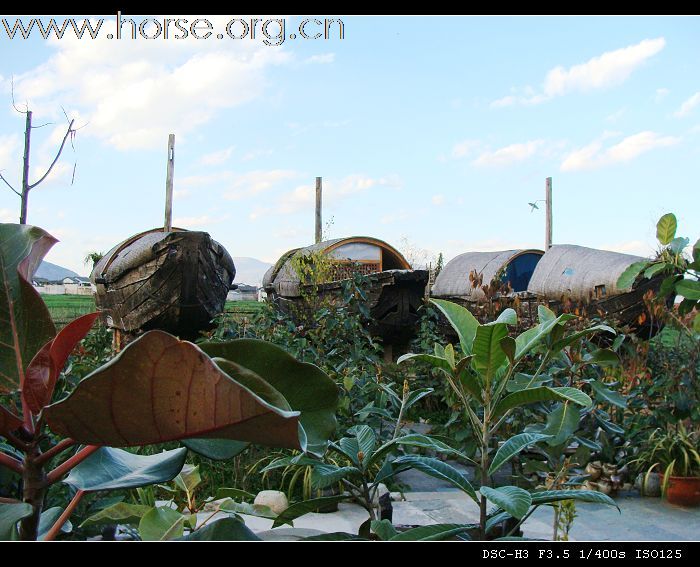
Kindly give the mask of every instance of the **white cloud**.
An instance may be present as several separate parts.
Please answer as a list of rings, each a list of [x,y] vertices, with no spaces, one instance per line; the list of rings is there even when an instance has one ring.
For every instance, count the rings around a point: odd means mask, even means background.
[[[444,195],[440,194],[435,194],[437,195],[433,195],[431,201],[433,205],[440,206],[444,204],[445,203],[445,199]]]
[[[335,62],[335,53],[326,53],[314,55],[306,59],[304,63],[315,64],[329,64]]]
[[[574,151],[566,156],[560,167],[561,171],[575,171],[593,169],[609,165],[631,161],[642,154],[657,148],[670,146],[680,142],[678,138],[662,135],[649,131],[645,131],[627,137],[616,144],[607,148],[603,148],[603,140],[609,136],[604,136],[581,148]]]
[[[490,106],[497,108],[517,104],[538,104],[556,97],[576,92],[587,92],[606,89],[623,84],[633,72],[665,47],[665,39],[660,37],[653,39],[645,39],[637,44],[604,53],[590,59],[586,62],[568,67],[558,66],[550,70],[545,77],[539,93],[528,87],[521,89],[522,94],[518,95],[511,94],[493,101]]]
[[[11,135],[9,136],[0,136],[0,172],[3,172],[4,177],[8,177],[4,170],[14,171],[19,169],[19,164],[21,161],[21,153],[19,149],[19,137],[16,135]]]
[[[15,78],[16,100],[29,100],[32,108],[39,114],[52,115],[61,102],[80,110],[89,127],[82,131],[85,135],[94,136],[119,149],[150,148],[163,146],[168,133],[174,132],[180,140],[213,118],[219,110],[243,104],[260,95],[265,87],[267,68],[290,61],[291,55],[281,47],[270,48],[258,42],[227,42],[187,40],[179,41],[158,41],[137,40],[121,41],[118,45],[102,34],[99,39],[87,41],[67,36],[60,40],[49,40],[46,44],[55,51],[46,62]],[[210,17],[216,29],[221,27],[217,17]]]
[[[667,88],[662,87],[655,90],[654,101],[657,103],[661,102],[669,93],[670,95],[670,90]]]
[[[683,117],[689,115],[693,110],[696,106],[700,105],[700,90],[684,101],[678,110],[673,114],[677,117]]]
[[[203,155],[200,159],[200,162],[205,165],[220,165],[226,162],[230,157],[232,153],[235,149],[235,146],[228,146],[230,147],[218,151]]]
[[[223,196],[227,199],[232,200],[236,200],[267,191],[279,184],[299,177],[299,173],[292,170],[258,170],[248,172],[244,174],[236,176],[235,181],[229,185]]]
[[[486,151],[480,154],[472,163],[478,166],[505,166],[522,161],[534,155],[543,144],[542,140],[535,140],[522,143],[513,144],[493,151]]]
[[[19,205],[16,211],[12,211],[8,209],[0,209],[0,222],[7,223],[17,223],[19,220]]]
[[[477,140],[464,140],[454,145],[451,152],[451,157],[457,159],[466,157],[472,154],[481,146],[481,142]]]

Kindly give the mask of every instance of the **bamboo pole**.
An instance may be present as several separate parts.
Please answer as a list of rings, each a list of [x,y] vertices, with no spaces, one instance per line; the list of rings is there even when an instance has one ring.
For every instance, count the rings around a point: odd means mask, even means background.
[[[316,197],[315,220],[315,243],[318,243],[322,241],[322,177],[316,177]]]
[[[168,155],[167,162],[166,185],[166,193],[165,216],[164,231],[169,233],[172,229],[172,208],[173,190],[174,168],[174,155],[175,135],[170,133],[168,140]]]
[[[552,245],[552,224],[553,219],[552,210],[552,178],[548,177],[546,180],[546,224],[545,247],[545,251],[550,249]]]

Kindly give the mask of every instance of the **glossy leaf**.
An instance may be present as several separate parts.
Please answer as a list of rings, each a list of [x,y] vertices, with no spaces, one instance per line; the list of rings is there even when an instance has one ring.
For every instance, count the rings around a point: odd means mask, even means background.
[[[349,495],[340,495],[336,496],[322,497],[303,501],[293,504],[283,512],[277,516],[273,524],[273,528],[286,524],[293,524],[293,520],[306,514],[311,512],[315,512],[326,507],[350,499]]]
[[[675,235],[677,228],[677,221],[675,216],[673,213],[669,213],[662,216],[657,223],[657,229],[656,236],[660,243],[665,246],[671,243]]]
[[[39,523],[38,530],[37,540],[43,540],[49,531],[64,511],[62,507],[52,507],[42,512]],[[69,519],[62,524],[60,531],[62,533],[70,533],[74,529]]]
[[[42,229],[28,225],[9,224],[1,223],[0,228],[0,394],[11,393],[20,389],[23,385],[25,370],[34,356],[55,334],[55,327],[47,308],[37,291],[32,287],[31,280],[44,255],[58,241]]]
[[[624,409],[627,407],[627,403],[625,399],[621,394],[606,387],[606,385],[597,380],[590,383],[596,395],[596,398],[600,400]]]
[[[514,436],[509,439],[499,448],[492,461],[489,468],[488,474],[492,475],[514,456],[530,445],[549,438],[549,434],[523,433]]]
[[[241,339],[222,343],[204,342],[198,346],[211,356],[229,360],[254,372],[283,395],[293,411],[301,412],[299,420],[305,432],[307,444],[306,450],[319,456],[323,454],[336,428],[336,419],[335,414],[338,401],[338,388],[334,381],[315,365],[298,361],[281,348],[268,342],[250,339]]]
[[[591,354],[584,356],[583,360],[583,364],[593,364],[604,367],[617,366],[620,362],[620,356],[611,349],[604,349],[597,349]]]
[[[286,448],[301,449],[298,426],[298,413],[275,407],[232,378],[194,344],[180,340],[162,331],[149,331],[130,344],[112,360],[82,380],[68,397],[45,408],[44,414],[52,431],[82,443],[118,447],[153,444],[192,437],[226,438]]]
[[[138,528],[142,541],[162,541],[173,540],[182,537],[184,533],[184,527],[186,519],[182,514],[171,508],[165,507],[158,507],[152,509],[141,518]]]
[[[278,515],[267,506],[254,504],[243,502],[237,502],[232,499],[227,499],[220,503],[218,508],[222,511],[239,514],[242,514],[269,519],[274,519]]]
[[[199,466],[195,466],[186,464],[174,479],[174,484],[184,492],[191,495],[197,487],[201,484],[202,480],[199,470]]]
[[[398,357],[397,364],[401,364],[410,360],[429,363],[436,368],[440,368],[447,371],[451,370],[450,365],[444,357],[428,354],[416,354],[410,353]]]
[[[552,401],[556,400],[565,401],[570,401],[584,407],[588,407],[592,405],[592,401],[588,395],[574,388],[566,387],[551,387],[541,386],[539,387],[526,389],[518,391],[508,395],[499,402],[493,412],[494,417],[498,417],[507,411],[516,407],[546,401]]]
[[[551,446],[555,446],[560,445],[569,439],[578,428],[580,420],[580,411],[576,405],[569,402],[558,404],[558,405],[547,417],[547,424],[542,433],[551,437],[546,442]]]
[[[357,467],[349,466],[345,466],[341,467],[326,463],[320,463],[313,466],[311,477],[312,488],[323,489],[337,483],[343,479],[355,474],[361,474],[361,472]]]
[[[677,293],[685,298],[693,300],[700,300],[700,281],[696,280],[684,279],[677,282],[675,287]]]
[[[16,526],[19,521],[31,515],[33,510],[31,505],[24,503],[0,503],[0,541],[8,541],[13,539],[16,530]]]
[[[472,346],[479,324],[477,320],[469,310],[455,303],[443,300],[435,299],[429,300],[442,312],[457,334],[460,341],[461,348],[464,355],[468,355],[472,353]]]
[[[472,526],[467,524],[433,524],[409,529],[399,533],[388,541],[439,541],[444,540],[472,529]]]
[[[497,318],[495,322],[488,324],[498,324],[517,325],[518,321],[517,314],[515,310],[511,308],[507,308],[502,311]]]
[[[224,439],[185,439],[181,441],[184,446],[196,453],[212,460],[219,461],[229,460],[245,451],[250,447],[250,443],[246,442]]]
[[[619,277],[615,286],[621,291],[629,291],[633,285],[640,273],[646,269],[649,264],[649,261],[640,261],[634,263],[627,267]]]
[[[227,517],[212,522],[182,537],[176,539],[182,541],[262,541],[259,537],[246,526],[244,522],[237,518],[233,517]]]
[[[78,489],[85,491],[96,491],[135,488],[170,481],[180,472],[184,465],[187,451],[184,447],[151,455],[139,455],[116,448],[102,447],[89,456],[72,470],[64,482]]]
[[[597,326],[590,327],[581,331],[573,333],[553,343],[551,350],[556,352],[573,344],[582,338],[602,332],[606,332],[615,335],[616,333],[614,329],[606,325],[595,325]]]
[[[532,493],[532,505],[540,505],[549,504],[565,500],[574,500],[584,502],[596,503],[614,506],[619,509],[616,503],[608,496],[600,492],[585,490],[552,490]]]
[[[506,362],[506,354],[502,348],[500,343],[508,334],[508,330],[506,325],[501,323],[490,325],[481,325],[477,329],[473,345],[473,349],[474,355],[473,362],[476,369],[483,377],[487,390],[497,370]]]
[[[513,486],[506,486],[495,488],[482,486],[479,490],[482,495],[488,500],[517,519],[522,519],[528,512],[532,503],[532,498],[529,492],[523,489]]]
[[[398,534],[392,523],[388,520],[375,520],[371,522],[371,531],[377,535],[381,541],[387,541]]]
[[[470,482],[462,473],[452,466],[444,462],[434,458],[410,455],[406,455],[394,460],[393,464],[399,466],[407,465],[432,477],[448,482],[461,490],[471,497],[474,501],[478,503],[476,493]]]
[[[143,515],[152,509],[150,506],[123,502],[119,502],[101,510],[83,521],[80,527],[92,525],[113,524],[138,524]]]
[[[61,331],[34,356],[27,369],[23,392],[29,408],[34,414],[38,414],[50,401],[57,380],[71,353],[82,339],[87,335],[100,314],[96,312],[77,318],[64,327]]]
[[[4,406],[0,405],[0,435],[5,435],[8,433],[12,432],[21,427],[23,423],[22,420],[7,409]]]
[[[372,463],[376,462],[382,458],[393,449],[399,446],[405,446],[418,447],[431,450],[448,455],[452,455],[457,456],[468,461],[473,462],[469,457],[460,451],[432,437],[420,434],[410,434],[401,436],[387,442],[375,451],[372,459]]]

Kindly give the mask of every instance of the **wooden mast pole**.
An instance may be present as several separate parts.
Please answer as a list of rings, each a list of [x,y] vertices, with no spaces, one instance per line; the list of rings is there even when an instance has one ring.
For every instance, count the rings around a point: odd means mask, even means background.
[[[322,241],[322,177],[316,177],[316,183],[315,228],[315,243],[318,243]]]
[[[166,185],[166,196],[165,213],[164,232],[170,232],[172,229],[172,210],[173,190],[174,168],[174,155],[175,135],[170,133],[168,140],[168,155],[167,162]]]
[[[552,208],[552,178],[548,177],[546,180],[546,224],[545,247],[545,251],[550,249],[552,245],[552,223],[553,219]]]

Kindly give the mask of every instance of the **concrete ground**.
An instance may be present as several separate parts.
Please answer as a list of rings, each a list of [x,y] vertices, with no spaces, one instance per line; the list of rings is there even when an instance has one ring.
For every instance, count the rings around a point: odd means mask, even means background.
[[[621,510],[607,506],[585,503],[577,503],[577,515],[570,536],[570,541],[691,541],[700,539],[700,508],[687,509],[674,506],[659,498],[642,498],[632,494],[617,496],[615,499]],[[459,490],[441,490],[428,492],[406,492],[404,501],[393,502],[393,524],[420,525],[439,523],[475,523],[478,519],[478,507]],[[339,531],[357,533],[359,527],[367,518],[366,511],[354,504],[340,504],[338,512],[326,514],[310,513],[294,521],[294,531],[287,526],[271,530],[272,521],[245,515],[246,525],[265,539],[297,539],[305,536]],[[553,513],[550,507],[541,507],[525,522],[524,537],[542,539],[551,539]]]

